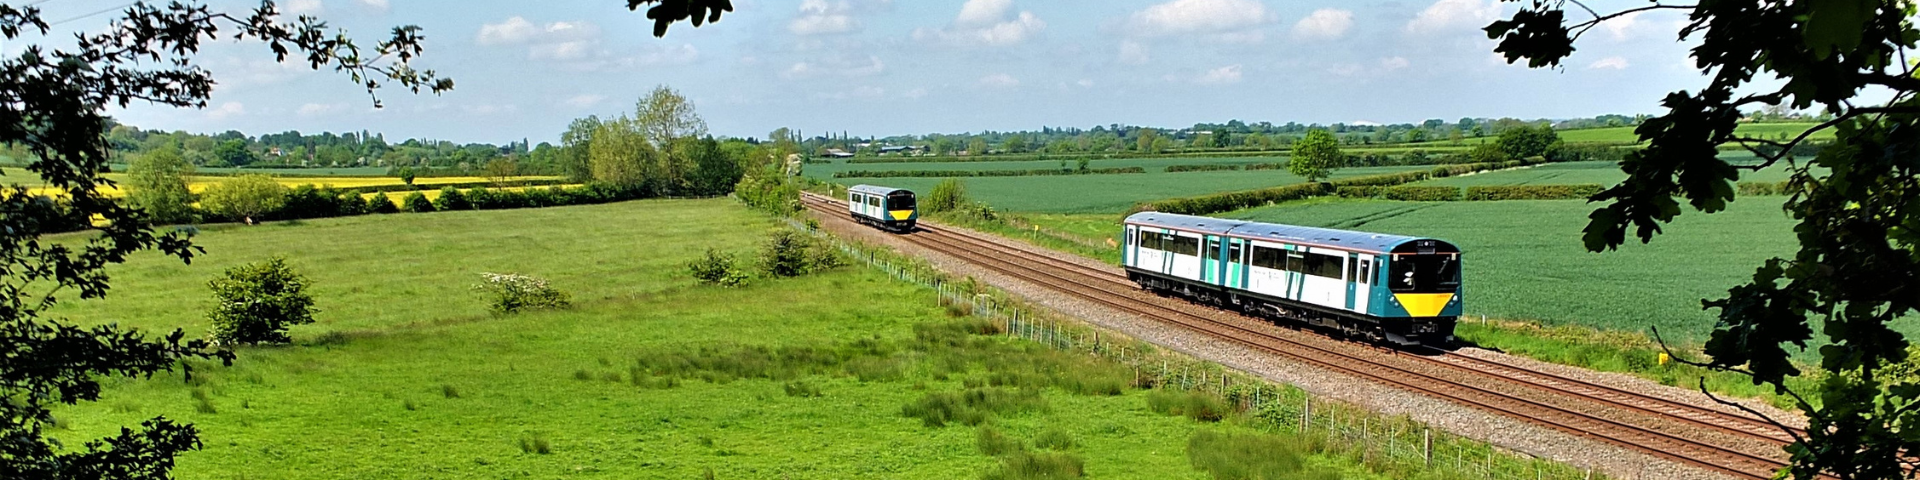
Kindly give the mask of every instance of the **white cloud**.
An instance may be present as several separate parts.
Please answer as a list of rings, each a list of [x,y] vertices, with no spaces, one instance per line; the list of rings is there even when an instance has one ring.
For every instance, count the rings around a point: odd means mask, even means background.
[[[1210,70],[1195,79],[1195,83],[1206,85],[1221,85],[1239,83],[1242,79],[1242,65],[1236,64]]]
[[[1005,73],[1000,73],[983,77],[977,81],[977,85],[985,87],[1000,88],[1009,88],[1019,85],[1019,80]]]
[[[1598,60],[1590,64],[1587,69],[1604,69],[1623,70],[1629,67],[1629,61],[1622,56],[1613,56]]]
[[[298,115],[304,117],[311,117],[328,115],[344,111],[350,107],[345,104],[330,104],[308,103],[301,106],[297,111]]]
[[[1403,57],[1396,56],[1394,57],[1382,58],[1380,61],[1381,68],[1386,71],[1392,71],[1406,68],[1410,66],[1410,61]]]
[[[1502,9],[1498,0],[1439,0],[1420,13],[1406,25],[1406,32],[1417,34],[1430,34],[1466,30],[1476,30],[1500,18]]]
[[[523,17],[515,16],[497,24],[483,24],[476,38],[477,43],[484,46],[507,45],[519,44],[532,40],[534,36],[538,34],[539,28]]]
[[[390,7],[389,0],[360,0],[361,3],[381,12],[387,11]]]
[[[860,86],[847,91],[827,92],[817,92],[811,96],[816,99],[835,100],[866,99],[875,99],[885,96],[886,92],[885,88],[870,86]]]
[[[1296,23],[1292,30],[1292,34],[1295,38],[1328,40],[1341,38],[1353,26],[1353,12],[1334,8],[1323,8],[1313,12]]]
[[[799,15],[788,24],[789,31],[799,36],[848,33],[859,29],[859,22],[850,15],[853,8],[846,0],[831,2],[824,0],[806,0],[801,3]]]
[[[324,7],[321,0],[290,0],[284,4],[285,8],[284,12],[293,15],[317,15],[324,12]]]
[[[1631,32],[1638,23],[1638,18],[1643,12],[1633,12],[1606,21],[1599,24],[1598,27],[1609,32],[1614,40],[1623,40],[1629,37]]]
[[[603,95],[591,94],[581,94],[569,98],[562,102],[566,106],[578,108],[590,108],[598,105],[605,101],[607,97]]]
[[[969,0],[963,6],[954,23],[946,27],[935,29],[920,28],[913,31],[914,38],[920,40],[931,40],[960,45],[976,45],[998,47],[1010,46],[1022,43],[1045,28],[1047,24],[1029,11],[1014,12],[1012,0]]]
[[[209,119],[219,120],[246,114],[246,107],[241,102],[226,102],[210,110],[205,110],[205,114]]]
[[[690,44],[675,46],[648,44],[638,47],[624,55],[615,53],[606,47],[602,30],[594,23],[585,21],[555,22],[539,25],[516,15],[499,23],[482,25],[474,40],[481,46],[510,47],[524,47],[530,60],[555,62],[567,70],[582,71],[594,71],[612,68],[667,64],[673,65],[690,63],[698,59],[698,51]]]
[[[864,63],[844,58],[836,58],[821,62],[811,62],[805,61],[797,62],[781,73],[781,76],[790,79],[823,76],[862,77],[877,75],[885,71],[885,64],[876,56],[869,55]]]
[[[1150,59],[1146,45],[1129,40],[1121,41],[1119,52],[1119,60],[1123,63],[1135,65],[1139,65],[1147,63]]]
[[[1248,31],[1273,21],[1275,17],[1262,2],[1251,0],[1173,0],[1166,3],[1154,5],[1133,13],[1128,22],[1128,33],[1145,36],[1164,36],[1194,34],[1235,34],[1238,40],[1259,40],[1258,35]]]

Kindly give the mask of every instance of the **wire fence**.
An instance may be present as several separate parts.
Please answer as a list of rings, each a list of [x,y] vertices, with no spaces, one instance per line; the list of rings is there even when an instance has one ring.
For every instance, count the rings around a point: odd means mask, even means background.
[[[898,280],[935,290],[942,305],[963,307],[975,317],[994,321],[1005,336],[1044,344],[1056,349],[1100,356],[1130,366],[1142,382],[1164,389],[1212,394],[1228,401],[1276,433],[1317,436],[1339,449],[1356,455],[1369,466],[1407,471],[1429,469],[1446,470],[1458,478],[1501,480],[1587,480],[1605,477],[1588,466],[1576,467],[1435,430],[1403,416],[1389,417],[1334,401],[1320,399],[1294,386],[1281,384],[1154,347],[1143,342],[1076,323],[1061,321],[1059,317],[1010,299],[970,279],[957,281],[925,262],[853,244],[815,232],[850,257]],[[798,229],[809,230],[790,220]]]

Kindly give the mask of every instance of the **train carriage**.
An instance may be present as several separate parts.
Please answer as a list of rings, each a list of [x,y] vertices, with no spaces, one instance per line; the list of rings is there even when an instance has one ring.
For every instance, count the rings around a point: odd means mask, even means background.
[[[1444,345],[1451,342],[1453,326],[1462,309],[1461,251],[1452,244],[1434,239],[1210,218],[1145,211],[1126,218],[1122,262],[1130,278],[1144,287],[1268,317],[1300,321],[1362,337],[1407,345]]]
[[[895,232],[910,232],[916,227],[918,215],[916,195],[910,190],[870,185],[856,185],[848,189],[848,205],[851,215],[859,222]]]

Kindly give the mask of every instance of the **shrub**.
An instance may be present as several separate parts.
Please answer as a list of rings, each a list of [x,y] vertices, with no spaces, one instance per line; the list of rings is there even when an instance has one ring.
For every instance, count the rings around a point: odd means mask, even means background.
[[[338,190],[306,184],[294,187],[285,193],[283,205],[270,213],[269,217],[282,220],[337,217],[367,213],[368,204],[353,192]]]
[[[1198,392],[1177,392],[1165,390],[1155,390],[1147,395],[1146,401],[1150,410],[1166,415],[1175,416],[1184,416],[1192,420],[1204,422],[1217,422],[1227,417],[1232,411],[1223,399],[1216,396]]]
[[[1746,196],[1760,196],[1789,195],[1793,193],[1792,188],[1786,180],[1779,182],[1739,182],[1737,185],[1737,191],[1739,195]]]
[[[1504,200],[1541,200],[1564,199],[1586,199],[1602,191],[1606,187],[1596,184],[1579,184],[1575,185],[1530,185],[1508,186],[1473,186],[1466,189],[1465,199],[1475,201]]]
[[[1164,171],[1168,173],[1206,171],[1236,171],[1241,169],[1239,165],[1223,164],[1202,164],[1198,165],[1171,165],[1166,167]]]
[[[688,264],[688,269],[692,276],[704,284],[717,285],[725,287],[737,287],[745,285],[749,279],[748,275],[738,269],[733,256],[722,253],[710,246],[703,257]]]
[[[838,251],[808,235],[795,230],[782,228],[773,232],[763,245],[760,255],[761,270],[771,276],[781,278],[795,277],[842,266],[846,263]]]
[[[509,314],[528,309],[563,308],[570,305],[570,295],[551,286],[547,280],[527,275],[511,274],[482,273],[483,282],[475,287],[489,297],[489,310],[496,313]]]
[[[201,194],[201,202],[202,207],[216,214],[240,220],[248,224],[254,223],[255,218],[280,209],[286,203],[287,188],[265,175],[242,175],[225,180],[210,187]]]
[[[465,194],[460,190],[454,187],[449,186],[442,189],[438,198],[434,200],[433,204],[436,209],[440,211],[446,211],[469,210],[473,209],[472,204],[467,201]]]
[[[368,197],[366,211],[370,213],[381,214],[386,214],[397,213],[399,210],[398,206],[383,192]]]
[[[416,191],[411,193],[403,200],[401,208],[406,212],[419,213],[435,212],[435,206],[423,193]]]
[[[919,203],[920,208],[925,212],[930,214],[956,210],[972,202],[968,195],[964,183],[957,179],[949,178],[941,181],[934,186],[924,200]]]
[[[209,282],[217,303],[209,315],[216,339],[223,344],[287,343],[290,339],[285,331],[291,326],[312,323],[313,299],[303,291],[307,284],[306,278],[295,271],[282,258],[274,258],[265,262],[248,264],[228,269],[222,276]]]

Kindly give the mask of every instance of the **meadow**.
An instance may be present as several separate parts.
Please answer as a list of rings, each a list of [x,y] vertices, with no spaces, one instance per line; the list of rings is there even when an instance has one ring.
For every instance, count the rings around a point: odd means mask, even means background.
[[[951,392],[1009,390],[972,386],[994,377],[1021,361],[1106,372],[1114,368],[995,335],[954,340],[955,314],[937,304],[934,293],[855,266],[797,279],[759,280],[740,290],[698,285],[684,274],[684,265],[708,247],[748,255],[774,223],[728,199],[649,201],[540,209],[352,217],[246,226],[207,225],[195,239],[208,252],[189,265],[147,254],[113,270],[115,290],[107,299],[64,303],[52,313],[82,324],[116,323],[157,332],[178,327],[200,336],[211,299],[203,282],[227,267],[280,255],[310,276],[319,323],[293,328],[293,346],[241,348],[234,367],[201,365],[191,383],[175,375],[110,381],[103,401],[60,410],[57,436],[77,440],[105,435],[160,414],[199,426],[207,447],[182,457],[176,476],[185,479],[272,478],[969,478],[1000,467],[978,427],[934,426],[902,413]],[[1083,460],[1090,477],[1201,479],[1184,450],[1200,431],[1247,431],[1233,422],[1208,424],[1153,412],[1144,390],[1089,395],[1046,387],[1017,401],[1029,407],[996,414],[985,425],[1012,441],[1062,450]],[[751,348],[828,349],[858,358],[931,340],[971,347],[1000,361],[953,364],[942,350],[899,350],[897,355],[776,380],[730,376],[720,367],[695,367],[682,378],[659,376],[660,366],[737,364]],[[503,316],[488,314],[473,287],[482,271],[541,275],[574,295],[574,308]],[[1381,478],[1344,456],[1314,456],[1310,463],[1355,479]]]
[[[1626,175],[1615,162],[1565,162],[1540,165],[1507,170],[1431,179],[1412,184],[1418,186],[1455,186],[1459,187],[1490,186],[1599,184],[1605,186],[1612,186],[1626,179]],[[1762,171],[1743,171],[1740,181],[1774,182],[1787,180],[1790,174],[1783,168],[1770,168]],[[1758,161],[1750,155],[1727,155],[1722,157],[1732,162]]]
[[[1050,213],[1100,213],[1116,215],[1129,209],[1139,202],[1225,191],[1250,189],[1300,183],[1304,180],[1283,170],[1260,170],[1256,171],[1219,171],[1131,174],[969,178],[963,180],[971,197],[997,209],[1008,211]],[[829,181],[846,185],[868,183],[928,192],[941,178],[886,178],[882,179],[838,178]],[[1431,168],[1427,166],[1405,167],[1365,167],[1339,169],[1331,178],[1338,179]],[[809,175],[821,175],[813,171],[818,165],[808,165]],[[857,164],[855,169],[885,164]]]

